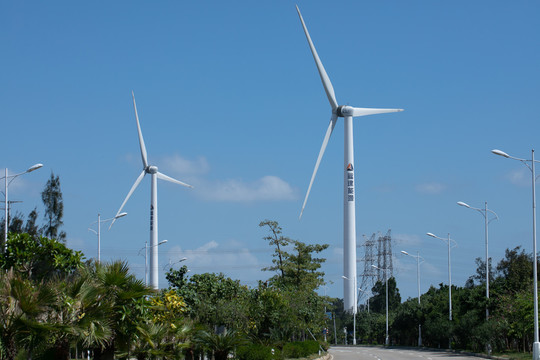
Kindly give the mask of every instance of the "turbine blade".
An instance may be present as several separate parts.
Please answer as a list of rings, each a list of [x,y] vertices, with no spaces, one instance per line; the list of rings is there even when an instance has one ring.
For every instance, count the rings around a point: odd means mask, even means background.
[[[109,231],[110,230],[116,220],[116,216],[118,216],[121,212],[124,206],[134,191],[140,183],[145,175],[146,173],[144,169],[142,172],[136,180],[125,199],[119,209],[117,213],[111,223],[109,227]]]
[[[310,182],[302,207],[301,212],[299,218],[301,219],[302,215],[308,199],[312,185],[314,181],[319,166],[323,156],[330,137],[337,121],[337,114],[333,113],[320,150],[315,166]]]
[[[136,118],[140,148],[143,165],[144,168],[146,169],[148,165],[147,157],[147,153],[142,133],[140,126],[137,109],[134,94],[132,90],[132,95],[135,114]]]
[[[388,109],[368,108],[353,108],[352,116],[355,117],[364,116],[369,115],[386,113],[399,112],[403,111],[403,109]]]
[[[164,180],[181,185],[186,187],[193,188],[193,186],[180,181],[166,175],[162,173],[158,172],[157,173],[157,177],[162,180]]]
[[[338,107],[338,105],[332,84],[329,78],[319,57],[310,36],[298,6],[296,6],[297,11],[301,21],[305,34],[313,56],[327,96],[333,111]]]

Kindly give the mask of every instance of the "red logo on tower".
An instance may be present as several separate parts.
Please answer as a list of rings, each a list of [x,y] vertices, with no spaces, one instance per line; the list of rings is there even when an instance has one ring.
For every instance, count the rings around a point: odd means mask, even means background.
[[[349,163],[347,166],[347,171],[353,171],[353,167],[352,163]]]

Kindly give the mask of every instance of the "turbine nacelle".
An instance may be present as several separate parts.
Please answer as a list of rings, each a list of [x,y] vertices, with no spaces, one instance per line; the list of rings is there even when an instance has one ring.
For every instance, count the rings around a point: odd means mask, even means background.
[[[337,107],[333,113],[338,117],[357,117],[378,114],[389,113],[396,112],[400,112],[404,109],[392,109],[370,108],[359,108],[348,106],[342,106]]]
[[[158,173],[158,167],[156,166],[150,165],[145,168],[145,172],[149,174],[154,174]]]
[[[353,112],[354,108],[350,106],[345,106],[341,105],[340,107],[339,105],[335,112],[336,113],[338,117],[346,117],[353,116]]]

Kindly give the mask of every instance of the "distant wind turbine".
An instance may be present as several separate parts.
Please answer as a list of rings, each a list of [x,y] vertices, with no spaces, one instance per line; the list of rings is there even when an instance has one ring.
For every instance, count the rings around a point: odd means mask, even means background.
[[[330,103],[332,113],[329,125],[319,153],[300,214],[301,219],[305,207],[318,169],[329,140],[338,118],[343,116],[345,129],[344,154],[344,275],[344,309],[352,312],[355,305],[356,263],[356,235],[355,212],[354,177],[353,122],[353,117],[377,114],[404,111],[401,109],[391,109],[359,108],[348,106],[338,105],[332,84],[325,70],[314,46],[299,9],[296,5],[297,11],[313,56],[328,99]]]
[[[133,92],[132,93],[133,103],[137,126],[141,154],[143,166],[143,170],[137,179],[117,212],[117,217],[130,197],[147,173],[151,175],[151,194],[150,217],[150,286],[155,289],[158,289],[158,226],[157,191],[157,179],[165,180],[174,183],[191,188],[192,186],[168,176],[158,171],[158,167],[148,163],[147,157],[147,153],[140,126],[135,99]],[[116,216],[109,228],[110,229],[116,220]]]

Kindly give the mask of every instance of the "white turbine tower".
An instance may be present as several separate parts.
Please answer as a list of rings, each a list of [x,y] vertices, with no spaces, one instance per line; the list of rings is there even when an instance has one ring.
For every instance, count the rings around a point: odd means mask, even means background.
[[[141,154],[143,166],[143,170],[133,185],[119,209],[115,218],[112,222],[109,228],[110,229],[126,203],[146,174],[151,174],[151,194],[150,217],[150,286],[155,289],[158,289],[158,224],[157,191],[157,178],[181,185],[192,188],[192,186],[170,177],[158,171],[158,167],[148,163],[147,157],[147,153],[142,134],[139,122],[135,99],[133,92],[132,91],[133,103],[137,125],[138,134]]]
[[[332,84],[322,64],[308,32],[298,6],[296,6],[297,11],[313,56],[326,93],[332,109],[331,119],[318,156],[305,198],[300,215],[301,217],[307,202],[310,191],[322,158],[338,118],[343,116],[344,120],[345,135],[344,146],[344,234],[344,277],[352,280],[356,279],[356,235],[355,212],[354,175],[353,127],[353,117],[403,111],[402,109],[391,109],[359,108],[348,106],[338,105]],[[344,310],[352,312],[355,305],[355,281],[348,281],[344,279]]]

